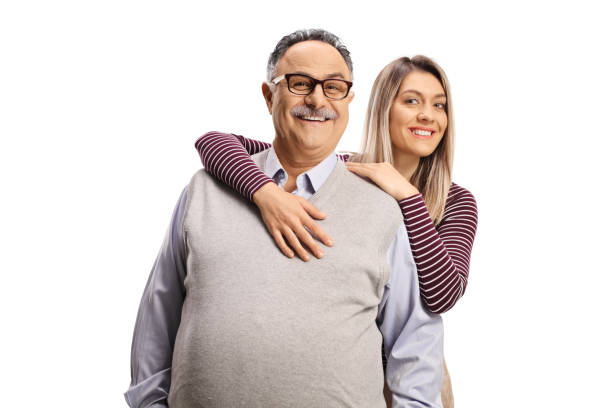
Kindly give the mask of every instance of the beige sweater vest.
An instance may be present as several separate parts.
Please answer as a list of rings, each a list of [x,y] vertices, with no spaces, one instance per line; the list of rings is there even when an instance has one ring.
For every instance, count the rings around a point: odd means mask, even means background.
[[[382,338],[375,321],[389,272],[387,251],[403,219],[396,201],[370,183],[348,172],[343,163],[338,162],[328,179],[310,201],[329,216],[319,224],[333,237],[335,243],[320,260],[313,257],[306,263],[283,256],[268,233],[256,207],[202,170],[195,174],[190,184],[183,228],[187,257],[186,296],[174,350],[169,408],[300,407],[385,407],[383,396],[383,374],[380,355]],[[267,152],[263,152],[253,157],[262,168]]]

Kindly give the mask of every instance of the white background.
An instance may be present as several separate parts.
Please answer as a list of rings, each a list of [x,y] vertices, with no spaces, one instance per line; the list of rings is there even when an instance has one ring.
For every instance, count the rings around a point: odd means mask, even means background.
[[[339,35],[353,52],[356,95],[349,125],[338,149],[357,150],[370,87],[379,69],[396,57],[421,53],[436,59],[450,76],[456,112],[457,144],[454,180],[476,195],[480,216],[467,294],[445,317],[446,353],[458,407],[612,407],[604,389],[610,381],[610,226],[610,110],[611,79],[609,12],[591,2],[370,2],[366,3],[322,1],[264,3],[125,1],[5,1],[0,7],[0,222],[2,407],[120,407],[130,380],[130,344],[138,303],[179,193],[200,164],[192,143],[207,130],[224,130],[270,141],[274,133],[260,90],[268,54],[282,36],[299,28],[323,27]]]

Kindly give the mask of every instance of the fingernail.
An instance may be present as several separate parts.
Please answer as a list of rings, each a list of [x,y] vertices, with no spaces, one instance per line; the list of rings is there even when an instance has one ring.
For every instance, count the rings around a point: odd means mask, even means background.
[[[326,243],[328,246],[332,246],[333,245],[333,241],[330,239],[326,241]]]
[[[317,250],[316,255],[318,258],[322,258],[324,254],[322,251],[318,251]]]

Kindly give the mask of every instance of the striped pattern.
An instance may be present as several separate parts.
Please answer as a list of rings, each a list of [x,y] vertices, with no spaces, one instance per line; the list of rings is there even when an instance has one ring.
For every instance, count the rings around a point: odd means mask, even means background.
[[[467,285],[471,252],[477,226],[477,208],[475,199],[469,191],[452,183],[448,196],[442,221],[435,227],[426,208],[422,195],[418,194],[399,201],[418,272],[421,296],[429,309],[435,313],[442,313],[450,310],[464,293]],[[200,155],[204,167],[216,177],[239,192],[248,199],[252,200],[253,193],[266,183],[274,181],[263,174],[249,156],[269,148],[271,144],[246,138],[242,136],[218,132],[209,132],[198,139],[195,145]],[[340,159],[346,161],[349,155],[338,155]]]
[[[252,202],[253,193],[266,183],[275,181],[262,173],[252,160],[247,152],[254,154],[269,148],[271,144],[245,138],[239,135],[235,135],[212,131],[205,134],[196,141],[195,146],[200,155],[204,168],[227,185],[231,187]]]
[[[442,220],[436,228],[430,217],[421,194],[406,198],[399,201],[418,272],[421,296],[430,310],[435,313],[442,313],[451,309],[465,292],[468,277],[470,257],[477,226],[477,210],[475,198],[469,191],[452,182],[448,195],[444,213]]]

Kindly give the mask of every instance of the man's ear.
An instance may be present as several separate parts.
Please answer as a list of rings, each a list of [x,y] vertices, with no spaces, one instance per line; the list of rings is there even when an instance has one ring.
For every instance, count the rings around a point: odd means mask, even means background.
[[[272,113],[272,100],[273,96],[272,91],[269,84],[267,82],[263,82],[261,87],[263,96],[265,100],[270,114]]]
[[[348,97],[347,95],[348,103],[351,103],[355,95],[353,91],[350,91]]]

